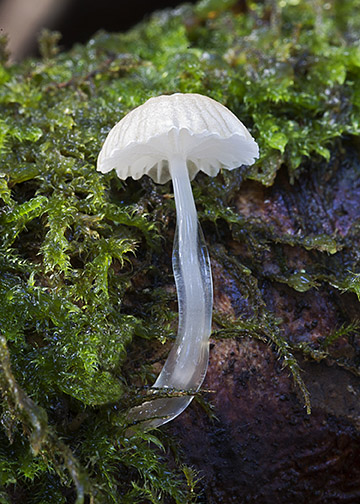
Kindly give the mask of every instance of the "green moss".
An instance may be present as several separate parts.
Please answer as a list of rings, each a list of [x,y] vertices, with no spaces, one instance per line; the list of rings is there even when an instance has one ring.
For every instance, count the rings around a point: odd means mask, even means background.
[[[302,294],[320,284],[360,295],[359,266],[353,246],[357,231],[356,222],[346,238],[320,230],[289,235],[255,217],[245,217],[232,210],[232,199],[244,177],[270,186],[283,166],[294,184],[305,171],[316,168],[324,181],[328,164],[346,144],[354,143],[360,132],[360,48],[355,35],[360,31],[359,0],[321,3],[317,12],[312,2],[248,2],[243,13],[234,1],[204,0],[194,7],[185,5],[173,11],[160,12],[126,34],[98,33],[86,46],[79,45],[67,53],[58,52],[58,34],[43,32],[40,43],[42,58],[8,66],[4,46],[0,49],[0,194],[0,320],[3,403],[0,454],[1,502],[11,502],[14,483],[22,487],[29,503],[83,501],[88,494],[94,503],[121,502],[160,502],[163,494],[177,504],[194,501],[195,476],[179,464],[171,473],[158,450],[163,448],[156,436],[140,434],[126,440],[124,413],[138,397],[128,387],[140,376],[145,383],[153,378],[143,355],[135,373],[133,359],[141,348],[155,338],[163,342],[173,337],[174,296],[162,287],[171,280],[170,255],[174,216],[170,185],[156,187],[148,180],[120,182],[114,174],[100,175],[95,170],[97,154],[111,126],[130,110],[155,95],[179,91],[204,93],[226,104],[244,121],[260,144],[261,158],[254,166],[210,180],[200,176],[194,185],[202,222],[211,226],[221,224],[233,241],[244,244],[250,258],[243,265],[215,245],[211,251],[225,267],[228,263],[254,314],[248,319],[225,320],[215,312],[219,337],[241,334],[271,342],[303,391],[307,408],[311,406],[292,347],[282,335],[281,324],[267,307],[258,284],[259,279],[284,283]],[[314,268],[295,272],[286,261],[285,247],[296,247],[316,257]],[[271,251],[277,259],[277,273],[264,272],[264,252]],[[341,331],[327,337],[323,353],[338,336],[352,333]],[[309,346],[301,350],[314,356],[317,350]]]

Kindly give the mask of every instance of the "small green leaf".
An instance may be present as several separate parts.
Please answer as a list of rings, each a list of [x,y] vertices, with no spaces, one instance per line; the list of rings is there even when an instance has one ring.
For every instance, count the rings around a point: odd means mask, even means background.
[[[284,133],[280,132],[275,132],[274,134],[270,134],[267,139],[268,144],[273,148],[278,150],[282,153],[284,152],[286,144],[288,143],[288,139],[286,135]]]
[[[4,202],[4,203],[9,205],[11,201],[11,190],[10,190],[4,177],[0,175],[0,197]]]
[[[315,145],[315,151],[323,157],[328,161],[330,160],[331,153],[330,152],[327,148],[321,145],[317,145],[316,147]]]

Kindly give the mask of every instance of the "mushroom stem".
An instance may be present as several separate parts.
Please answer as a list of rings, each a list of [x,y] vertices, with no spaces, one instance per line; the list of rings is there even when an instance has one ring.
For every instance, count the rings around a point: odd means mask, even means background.
[[[198,220],[185,158],[179,156],[171,159],[169,163],[173,184],[177,217],[177,224],[174,242],[173,257],[173,268],[178,297],[179,315],[179,321],[177,337],[162,370],[152,388],[166,388],[194,392],[198,390],[204,379],[208,364],[209,346],[208,342],[211,330],[212,307],[213,297],[210,261]],[[171,420],[180,414],[192,400],[193,396],[189,394],[176,397],[154,399],[130,410],[129,418],[133,420],[144,421],[143,426],[147,429],[157,427]]]
[[[177,339],[161,372],[154,386],[159,387],[171,386],[177,389],[197,390],[203,381],[206,371],[208,359],[208,341],[211,330],[212,300],[212,284],[210,264],[206,246],[204,242],[198,220],[190,182],[185,160],[175,157],[170,164],[170,169],[172,177],[177,215],[177,225],[173,253],[173,269],[178,294],[179,316],[179,323]]]

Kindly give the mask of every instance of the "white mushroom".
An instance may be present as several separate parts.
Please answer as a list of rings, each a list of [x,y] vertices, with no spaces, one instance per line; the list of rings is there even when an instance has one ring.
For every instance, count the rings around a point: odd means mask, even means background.
[[[172,179],[176,207],[177,223],[173,253],[173,268],[178,296],[179,314],[178,335],[153,389],[162,388],[189,391],[188,395],[149,400],[129,411],[129,420],[141,421],[146,429],[153,428],[172,420],[184,410],[193,398],[192,392],[197,392],[203,381],[207,370],[213,299],[211,269],[207,251],[198,220],[190,182],[200,170],[214,177],[220,168],[233,169],[243,164],[251,165],[259,154],[257,144],[245,127],[230,110],[211,98],[197,94],[176,94],[152,98],[126,115],[110,132],[99,155],[97,169],[103,173],[114,169],[122,180],[130,176],[137,180],[146,173],[157,183],[164,183]]]

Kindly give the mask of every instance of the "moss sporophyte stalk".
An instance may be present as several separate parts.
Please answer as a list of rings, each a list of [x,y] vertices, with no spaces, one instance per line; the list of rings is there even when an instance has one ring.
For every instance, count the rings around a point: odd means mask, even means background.
[[[160,426],[178,416],[192,400],[191,392],[196,392],[203,382],[208,364],[213,298],[211,270],[207,249],[197,217],[190,181],[201,170],[209,175],[215,176],[220,168],[233,169],[242,164],[252,164],[258,156],[258,146],[242,123],[225,107],[212,99],[198,94],[176,94],[152,98],[123,118],[109,133],[98,159],[98,170],[104,172],[115,169],[119,178],[132,177],[136,179],[147,173],[158,183],[164,183],[171,178],[173,183],[177,219],[172,262],[178,296],[179,314],[178,334],[174,345],[159,376],[152,387],[152,395],[158,390],[169,389],[173,392],[188,392],[177,397],[155,398],[131,409],[128,416],[129,420],[139,422],[146,429]]]
[[[95,504],[167,502],[185,504],[196,501],[192,474],[179,453],[169,462],[172,451],[169,434],[177,423],[149,432],[145,428],[167,420],[193,396],[205,372],[211,312],[211,278],[205,245],[197,220],[201,221],[212,262],[214,283],[213,342],[231,337],[245,351],[247,343],[262,344],[277,363],[273,394],[280,393],[278,380],[289,376],[302,393],[294,399],[300,419],[304,404],[310,411],[310,399],[300,361],[305,355],[307,363],[330,362],[328,367],[359,377],[357,301],[360,295],[359,222],[360,51],[359,47],[360,19],[359,1],[263,1],[203,0],[197,4],[159,12],[127,33],[98,33],[85,45],[78,44],[66,53],[54,45],[59,37],[43,32],[40,47],[43,56],[9,65],[4,44],[0,48],[0,376],[1,396],[0,447],[0,504],[61,504],[90,502]],[[211,165],[218,137],[193,160],[187,159],[190,181],[201,168],[192,185],[197,209],[196,217],[183,157],[163,156],[156,164],[151,157],[138,165],[137,177],[146,163],[151,176],[123,181],[113,172],[105,174],[96,171],[97,158],[111,127],[122,118],[129,118],[150,99],[164,95],[169,101],[176,92],[179,96],[201,95],[202,100],[214,99],[244,121],[259,145],[260,158],[250,166],[226,145],[225,153],[232,157]],[[175,334],[180,309],[179,335],[201,329],[197,355],[198,375],[188,372],[192,383],[183,383],[174,348],[166,361],[168,347],[183,349]],[[186,128],[178,131],[168,124],[166,141],[158,143],[158,150],[190,140],[195,151],[203,140]],[[175,408],[160,412],[161,419],[155,419],[150,400],[166,396]],[[191,202],[192,214],[185,223],[179,214],[183,199]],[[210,501],[215,487],[205,474],[200,486]],[[206,417],[205,412],[195,406],[177,420]],[[170,171],[178,177],[174,185],[152,183],[160,176],[170,177]],[[156,392],[153,384],[165,378],[169,366],[179,381],[163,381]],[[174,269],[178,293],[177,299],[171,267],[171,249],[175,234]],[[238,166],[243,167],[214,176],[220,165]],[[192,304],[201,315],[191,328]],[[202,293],[186,282],[195,277]],[[209,106],[200,106],[199,121]],[[195,260],[183,263],[183,252]],[[346,356],[338,355],[342,344],[347,350]],[[331,329],[324,325],[331,312]],[[253,463],[263,472],[260,460]],[[208,468],[199,464],[201,475]],[[311,318],[303,324],[304,313]]]

